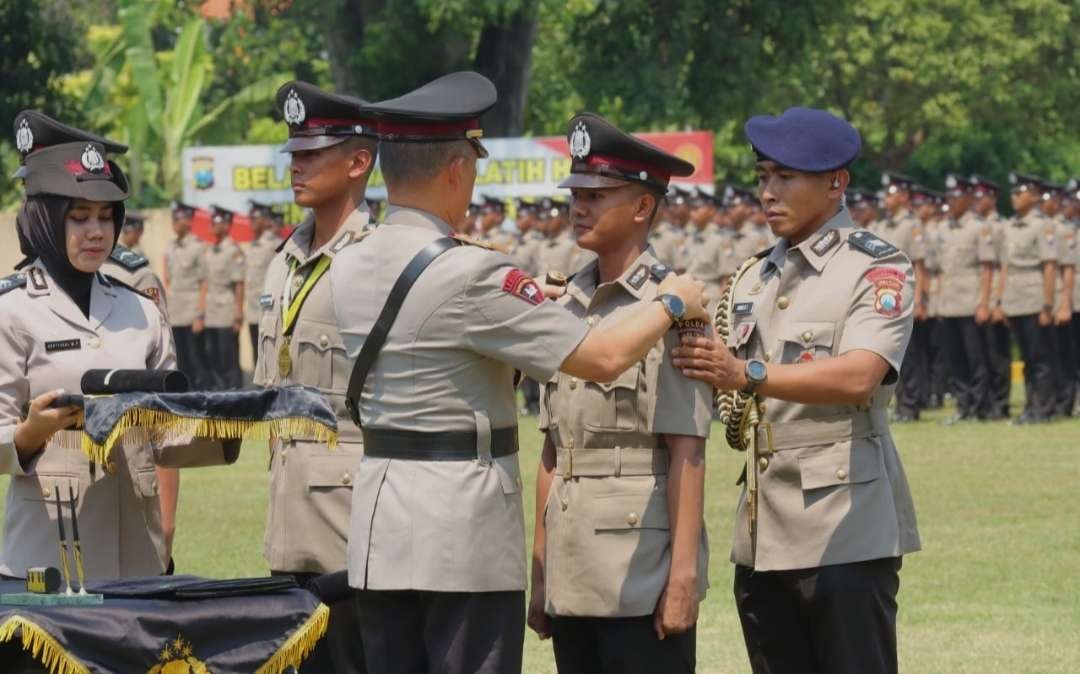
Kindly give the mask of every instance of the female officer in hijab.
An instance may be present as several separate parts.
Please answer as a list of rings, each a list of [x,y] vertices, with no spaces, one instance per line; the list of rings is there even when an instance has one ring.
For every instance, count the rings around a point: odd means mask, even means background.
[[[77,406],[50,406],[62,391],[79,393],[81,375],[90,368],[143,369],[175,369],[175,354],[170,330],[152,300],[97,272],[112,250],[123,222],[128,182],[120,169],[106,154],[126,152],[126,146],[65,126],[36,111],[24,111],[15,119],[16,143],[25,160],[16,176],[25,179],[26,199],[16,218],[20,247],[25,256],[16,273],[0,280],[0,472],[12,475],[6,506],[0,576],[23,577],[29,567],[54,564],[57,556],[56,488],[66,504],[70,494],[75,495],[87,579],[159,574],[165,571],[169,555],[158,495],[159,483],[150,444],[129,431],[103,467],[92,467],[80,448],[80,433],[72,429],[82,412]]]

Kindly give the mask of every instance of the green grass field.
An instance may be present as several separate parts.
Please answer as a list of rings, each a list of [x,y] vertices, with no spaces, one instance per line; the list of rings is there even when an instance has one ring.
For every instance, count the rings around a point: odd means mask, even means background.
[[[907,557],[901,576],[899,641],[902,671],[917,673],[1025,673],[1076,672],[1080,667],[1080,419],[1030,427],[1011,427],[1004,423],[939,425],[940,411],[919,422],[893,428],[915,497],[925,551]],[[179,571],[217,578],[259,575],[268,571],[260,554],[266,499],[266,452],[248,446],[235,466],[187,471],[183,475],[175,558]],[[699,671],[705,673],[747,672],[748,668],[732,598],[728,547],[738,489],[734,485],[742,456],[725,448],[717,426],[709,446],[707,521],[712,546],[711,591],[703,605],[698,632]],[[529,674],[555,672],[548,642],[540,642],[530,632],[526,639],[525,670]],[[530,419],[522,419],[522,466],[531,486],[541,439]],[[526,518],[532,520],[532,488],[526,490]]]

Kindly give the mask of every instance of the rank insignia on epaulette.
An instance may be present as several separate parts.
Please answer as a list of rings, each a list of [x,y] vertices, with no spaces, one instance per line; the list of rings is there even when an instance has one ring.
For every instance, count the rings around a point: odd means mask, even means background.
[[[143,256],[129,249],[122,249],[116,246],[110,254],[110,258],[119,265],[129,271],[134,271],[148,265],[150,261]]]
[[[649,270],[648,266],[644,264],[640,264],[627,279],[627,284],[631,286],[633,289],[638,290],[643,286],[649,274]]]
[[[811,245],[811,249],[817,256],[822,257],[838,243],[840,238],[838,231],[835,229],[831,229]]]
[[[44,290],[48,288],[48,286],[43,273],[39,268],[33,267],[29,270],[30,281],[36,290]]]
[[[872,257],[877,258],[881,258],[894,254],[899,251],[896,247],[873,234],[864,230],[854,231],[848,238],[848,241],[851,246]]]
[[[655,263],[650,268],[650,273],[653,279],[658,282],[662,282],[672,271],[670,267],[661,263]]]
[[[25,286],[26,282],[26,275],[20,272],[19,272],[0,279],[0,296],[16,288]]]

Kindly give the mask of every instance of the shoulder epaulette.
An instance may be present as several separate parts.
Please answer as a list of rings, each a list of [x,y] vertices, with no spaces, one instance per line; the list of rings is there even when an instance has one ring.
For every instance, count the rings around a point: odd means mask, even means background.
[[[149,260],[144,256],[132,250],[116,246],[110,254],[110,259],[125,269],[132,272],[149,265]]]
[[[880,258],[892,255],[898,252],[897,248],[867,230],[859,230],[850,234],[847,240],[852,247],[874,258]]]
[[[452,238],[464,244],[479,247],[498,252],[505,253],[508,252],[501,247],[491,243],[453,233]]]
[[[16,288],[24,287],[27,281],[26,276],[23,272],[17,272],[0,279],[0,295],[3,295]]]
[[[108,274],[102,274],[108,285],[116,286],[124,288],[130,291],[154,302],[156,307],[157,302],[153,296],[149,293],[138,289]]]

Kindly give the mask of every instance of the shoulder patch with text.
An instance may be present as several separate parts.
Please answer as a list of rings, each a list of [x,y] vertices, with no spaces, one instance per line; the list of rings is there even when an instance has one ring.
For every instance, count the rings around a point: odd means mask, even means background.
[[[897,269],[887,268],[876,268],[867,272],[864,276],[874,287],[875,295],[875,312],[888,317],[895,317],[901,315],[903,311],[902,293],[906,280],[906,275]]]

